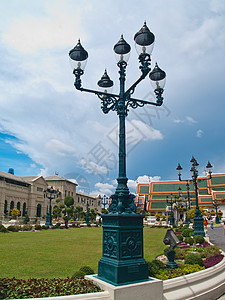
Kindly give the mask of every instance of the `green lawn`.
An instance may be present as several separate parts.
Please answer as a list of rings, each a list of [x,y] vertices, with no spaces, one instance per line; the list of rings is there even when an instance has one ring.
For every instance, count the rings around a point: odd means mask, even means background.
[[[87,265],[91,267],[97,272],[97,264],[102,255],[102,228],[72,228],[67,230],[65,229],[45,230],[34,232],[20,232],[0,233],[0,277],[13,277],[26,279],[31,277],[38,278],[52,278],[57,277],[64,278],[70,276],[82,266]],[[166,230],[157,228],[152,229],[148,228],[144,228],[144,256],[147,261],[154,259],[156,255],[161,254],[165,246],[163,240]]]

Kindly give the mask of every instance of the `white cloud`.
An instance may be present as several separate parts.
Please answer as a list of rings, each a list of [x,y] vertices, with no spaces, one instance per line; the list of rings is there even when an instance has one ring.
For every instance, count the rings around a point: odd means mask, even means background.
[[[177,119],[173,119],[173,122],[179,124],[179,123],[183,123],[185,121],[183,120]]]
[[[201,138],[203,134],[203,130],[199,129],[196,134],[197,137],[200,138]]]
[[[109,170],[107,167],[103,166],[100,165],[88,159],[82,158],[80,161],[80,163],[82,167],[87,173],[92,174],[92,173],[95,174],[106,174],[110,171]]]
[[[159,176],[154,176],[142,175],[144,176],[140,176],[137,178],[137,182],[140,183],[146,183],[153,182],[157,182],[161,180],[161,177]]]
[[[69,153],[75,153],[75,148],[60,141],[55,139],[51,139],[45,143],[45,148],[49,153],[53,153],[59,156],[64,156]]]
[[[115,191],[115,186],[111,184],[107,183],[101,183],[99,182],[95,184],[95,188],[97,188],[99,192],[98,193],[102,195],[104,195],[111,196]]]
[[[193,124],[194,124],[198,122],[192,118],[193,117],[187,116],[186,117],[187,121]]]
[[[134,180],[129,179],[127,184],[129,188],[130,189],[134,190],[136,193],[137,184],[138,183]]]
[[[80,17],[77,13],[75,17],[70,10],[70,8],[67,3],[69,2],[64,2],[64,6],[60,5],[58,6],[54,4],[54,8],[45,6],[45,12],[43,16],[27,15],[23,16],[19,16],[15,18],[6,32],[2,36],[4,42],[8,44],[13,48],[21,52],[26,53],[33,53],[41,50],[52,49],[55,47],[64,47],[69,44],[69,41],[71,41],[71,37],[78,37],[82,36],[83,40],[85,39],[85,33],[80,25]],[[74,43],[77,42],[74,38]]]

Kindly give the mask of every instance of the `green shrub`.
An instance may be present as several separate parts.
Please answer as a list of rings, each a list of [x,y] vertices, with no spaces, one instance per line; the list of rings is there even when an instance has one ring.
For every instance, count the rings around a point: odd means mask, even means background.
[[[183,248],[176,247],[175,250],[175,259],[183,260],[187,255],[187,253],[186,249],[181,249]]]
[[[203,236],[199,235],[195,235],[197,236],[194,236],[195,243],[199,243],[200,244],[204,243],[205,240]]]
[[[10,231],[15,231],[15,226],[11,225],[7,227],[7,230]]]
[[[49,225],[42,225],[41,228],[45,230],[48,229],[49,229]]]
[[[42,228],[42,226],[40,225],[35,224],[35,228],[34,226],[35,230],[41,230]]]
[[[178,266],[178,268],[174,269],[160,269],[159,272],[155,277],[162,280],[165,280],[181,276],[196,272],[200,271],[201,270],[205,269],[205,267],[202,267],[197,264],[193,265],[186,264],[184,265]]]
[[[32,225],[25,224],[24,226],[23,224],[22,231],[31,231],[33,227],[32,226]]]
[[[182,235],[185,237],[191,237],[193,233],[193,229],[189,228],[184,228],[182,231]]]
[[[88,266],[84,266],[80,268],[80,271],[85,273],[85,275],[89,275],[94,274],[94,270],[90,267]]]
[[[79,271],[75,272],[72,277],[75,278],[80,278],[86,276],[84,275],[89,275],[94,274],[94,270],[90,267],[88,266],[84,266],[80,268]]]
[[[201,257],[200,256],[200,255],[192,253],[188,254],[185,258],[185,264],[188,264],[193,265],[198,264],[198,265],[203,267],[204,265],[204,263]]]
[[[194,241],[195,240],[191,237],[186,237],[184,241],[186,244],[193,245]]]
[[[178,240],[182,242],[183,240],[183,235],[181,234],[177,234],[177,238],[180,239]]]
[[[148,266],[149,276],[151,277],[155,277],[155,276],[159,271],[160,269],[164,268],[164,264],[160,261],[155,259],[155,260],[150,261],[152,262],[148,262]]]
[[[159,269],[162,268],[166,267],[165,266],[163,262],[157,259],[153,259],[155,260],[152,260],[152,264],[153,263],[157,266],[158,266]]]
[[[0,232],[7,232],[8,230],[3,226],[5,225],[0,225]]]
[[[83,278],[86,274],[83,272],[79,270],[80,271],[75,272],[72,276],[74,278]]]
[[[210,245],[204,248],[204,252],[200,253],[200,256],[203,258],[207,258],[221,253],[221,251],[219,247],[214,245]]]
[[[148,266],[149,276],[152,277],[156,277],[154,276],[158,273],[159,269],[157,265],[152,262],[148,262]]]

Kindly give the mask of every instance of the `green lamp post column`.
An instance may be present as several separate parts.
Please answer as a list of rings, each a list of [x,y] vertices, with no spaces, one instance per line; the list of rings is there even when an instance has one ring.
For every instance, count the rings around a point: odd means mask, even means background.
[[[89,208],[88,199],[87,201],[86,210],[86,214],[85,221],[88,226],[89,223]]]
[[[176,202],[172,199],[173,195],[171,193],[171,197],[170,201],[168,195],[167,198],[167,204],[171,205],[170,206],[170,213],[171,211],[170,216],[169,223],[172,227],[175,223],[175,220],[173,210],[173,204]]]
[[[46,196],[49,200],[49,210],[47,214],[46,219],[45,225],[52,226],[52,217],[51,213],[52,209],[51,205],[51,201],[57,197],[60,193],[58,190],[53,189],[53,187],[48,187],[44,192],[45,198]]]
[[[109,207],[109,214],[102,214],[103,240],[103,246],[102,257],[99,262],[98,267],[98,277],[103,280],[109,282],[114,285],[118,285],[141,281],[148,280],[148,266],[143,257],[143,221],[144,215],[136,214],[136,206],[134,202],[135,195],[131,194],[127,185],[128,179],[126,173],[126,139],[125,120],[128,114],[129,108],[133,108],[142,107],[147,104],[157,106],[161,106],[163,102],[163,97],[162,97],[166,74],[156,64],[155,68],[151,71],[150,64],[151,60],[150,56],[153,49],[155,36],[144,23],[143,27],[136,33],[134,37],[136,49],[139,56],[141,75],[127,90],[125,89],[126,69],[131,47],[124,39],[123,35],[114,47],[114,51],[117,56],[117,65],[119,69],[119,75],[120,89],[119,94],[115,94],[109,93],[109,89],[113,86],[113,81],[109,78],[106,69],[101,79],[98,82],[99,87],[103,89],[102,92],[94,90],[88,89],[82,87],[81,80],[88,55],[87,51],[82,47],[80,41],[69,53],[75,77],[75,88],[82,91],[96,94],[101,101],[101,109],[106,114],[110,111],[116,111],[119,118],[119,172],[117,180],[117,187],[115,192],[111,197],[112,201]],[[153,102],[137,99],[132,97],[136,87],[148,74],[153,85],[157,101]]]
[[[196,203],[196,207],[194,219],[194,223],[193,227],[194,231],[193,235],[200,235],[205,236],[204,226],[204,222],[203,218],[199,209],[198,194],[197,178],[198,176],[198,168],[197,170],[198,165],[199,165],[194,157],[193,156],[190,162],[192,163],[192,167],[190,171],[192,172],[192,176],[195,192]]]

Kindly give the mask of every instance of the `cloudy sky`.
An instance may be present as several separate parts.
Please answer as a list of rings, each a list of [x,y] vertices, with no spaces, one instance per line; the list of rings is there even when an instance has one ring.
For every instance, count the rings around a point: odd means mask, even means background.
[[[200,164],[199,175],[203,173],[208,160],[214,165],[214,172],[225,172],[225,132],[225,76],[225,2],[220,0],[161,0],[155,1],[143,0],[139,1],[97,0],[88,1],[66,0],[2,0],[0,12],[0,117],[0,170],[7,172],[9,168],[14,168],[16,176],[57,174],[75,180],[79,183],[79,189],[88,192],[112,193],[116,185],[118,154],[117,142],[118,138],[118,118],[115,111],[105,115],[101,110],[100,100],[93,94],[81,93],[73,88],[74,79],[68,57],[69,50],[74,47],[79,37],[89,56],[82,82],[84,87],[97,89],[96,82],[102,77],[105,67],[114,83],[113,93],[118,93],[118,69],[114,56],[113,47],[122,33],[132,49],[127,68],[127,88],[139,77],[140,73],[133,37],[145,21],[156,38],[152,58],[153,66],[157,60],[159,65],[167,74],[167,81],[164,94],[164,105],[157,109],[153,106],[147,106],[130,111],[127,120],[127,173],[131,190],[135,192],[135,180],[144,181],[149,177],[153,180],[168,180],[177,178],[176,169],[178,161],[183,166],[185,179],[190,176],[190,159],[193,154]],[[138,86],[135,94],[136,98],[154,101],[154,94],[148,78]]]

